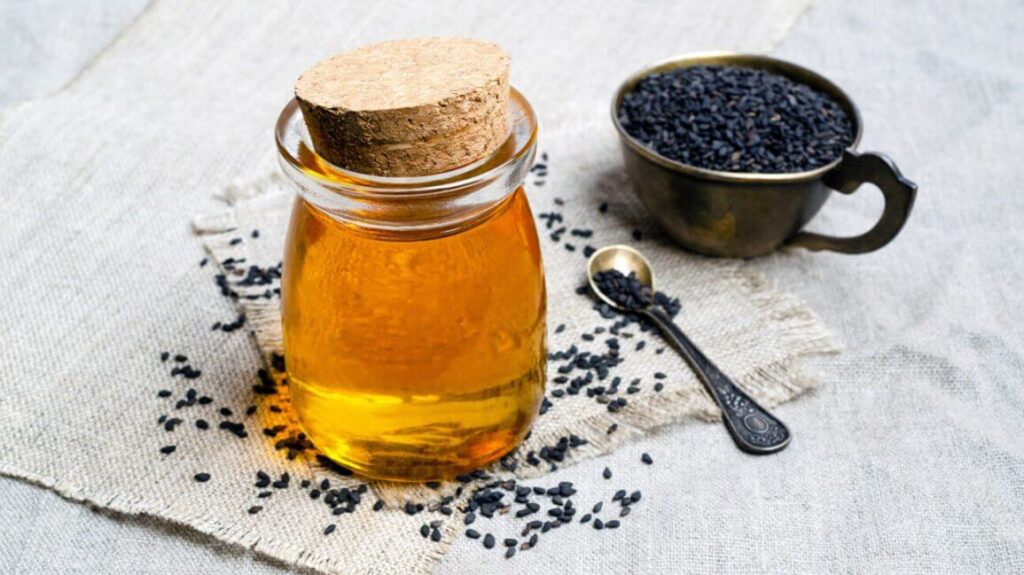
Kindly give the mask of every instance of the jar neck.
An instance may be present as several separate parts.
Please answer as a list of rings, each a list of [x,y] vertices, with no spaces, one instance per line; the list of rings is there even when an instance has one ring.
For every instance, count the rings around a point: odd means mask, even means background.
[[[375,234],[381,234],[398,239],[434,237],[453,234],[473,226],[487,217],[522,184],[533,161],[536,147],[537,124],[533,110],[521,94],[512,88],[510,96],[510,132],[508,138],[493,154],[474,163],[452,171],[421,177],[381,177],[351,172],[330,164],[314,150],[296,99],[289,102],[282,111],[276,127],[277,149],[282,170],[305,201],[340,223]]]

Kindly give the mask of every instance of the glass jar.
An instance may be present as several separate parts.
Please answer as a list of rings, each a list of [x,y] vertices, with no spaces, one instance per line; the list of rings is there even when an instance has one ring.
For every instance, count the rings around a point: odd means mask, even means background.
[[[281,167],[298,190],[287,240],[282,283],[282,315],[285,355],[293,408],[302,428],[318,449],[338,463],[372,478],[406,481],[444,479],[488,464],[511,450],[526,436],[543,398],[546,364],[545,285],[536,228],[522,185],[536,151],[536,118],[527,101],[514,89],[509,98],[511,134],[494,154],[459,170],[423,177],[378,177],[350,172],[331,165],[314,151],[296,100],[284,108],[275,130]]]

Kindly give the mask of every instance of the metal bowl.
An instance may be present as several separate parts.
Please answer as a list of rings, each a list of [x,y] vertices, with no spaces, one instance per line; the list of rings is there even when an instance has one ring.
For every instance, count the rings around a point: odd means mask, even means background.
[[[916,192],[916,185],[904,178],[891,160],[880,154],[855,152],[863,131],[860,114],[853,102],[839,87],[821,75],[795,64],[766,56],[723,52],[711,52],[678,56],[651,65],[630,76],[619,88],[612,103],[612,120],[620,136],[626,169],[636,193],[650,214],[675,242],[689,250],[711,256],[750,257],[768,253],[785,244],[801,246],[813,250],[829,250],[844,253],[865,253],[881,248],[898,234],[910,213]],[[717,171],[690,166],[662,156],[631,137],[619,122],[618,113],[623,99],[639,81],[649,75],[697,65],[727,65],[760,69],[785,76],[826,94],[842,107],[851,120],[855,135],[848,149],[831,163],[809,171],[790,173],[754,173]],[[873,228],[860,236],[841,238],[799,231],[824,204],[832,190],[850,194],[865,182],[875,183],[885,195],[886,205],[883,215]]]

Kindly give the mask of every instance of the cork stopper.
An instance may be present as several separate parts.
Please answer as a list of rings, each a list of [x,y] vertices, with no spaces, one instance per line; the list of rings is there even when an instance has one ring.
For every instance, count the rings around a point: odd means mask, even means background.
[[[295,93],[317,153],[335,165],[356,172],[380,176],[421,176],[449,171],[488,156],[499,148],[509,133],[509,57],[499,46],[471,39],[432,37],[391,41],[362,47],[324,60],[306,71],[296,82]]]

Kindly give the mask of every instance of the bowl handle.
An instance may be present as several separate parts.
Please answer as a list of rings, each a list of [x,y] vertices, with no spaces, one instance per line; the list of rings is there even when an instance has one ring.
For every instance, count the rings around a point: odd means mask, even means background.
[[[844,194],[854,193],[863,183],[872,183],[880,189],[885,199],[884,211],[875,226],[864,234],[852,237],[838,237],[808,232],[799,232],[787,241],[787,245],[798,246],[814,251],[826,250],[850,254],[857,254],[875,251],[889,243],[902,229],[911,211],[917,192],[916,184],[903,177],[896,165],[887,156],[873,152],[857,153],[847,150],[838,166],[827,174],[824,179],[826,185]]]

